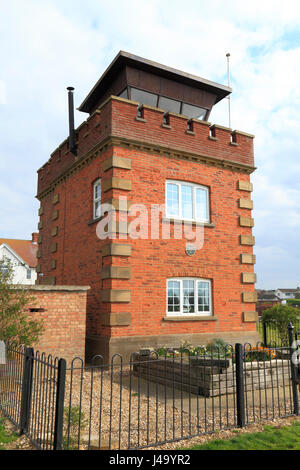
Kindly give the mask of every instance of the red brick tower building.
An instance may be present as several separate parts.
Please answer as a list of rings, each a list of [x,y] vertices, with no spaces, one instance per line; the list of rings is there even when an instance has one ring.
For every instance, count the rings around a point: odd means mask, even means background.
[[[195,344],[201,344],[212,338],[221,337],[231,342],[256,341],[256,303],[252,226],[253,228],[250,174],[254,171],[253,135],[217,125],[211,125],[208,121],[212,106],[232,92],[229,88],[126,53],[120,52],[78,109],[90,115],[73,134],[59,146],[38,172],[38,198],[41,204],[40,208],[38,265],[39,283],[62,285],[90,285],[87,308],[87,357],[97,353],[108,357],[117,352],[126,355],[140,348],[162,345],[179,346],[183,339]],[[108,202],[115,208],[117,221],[112,238],[99,239],[99,222],[104,218],[100,206]],[[174,235],[183,220],[193,229],[203,228],[203,247]],[[128,234],[137,212],[131,211],[135,204],[143,204],[149,216],[138,237]],[[166,206],[159,215],[159,234],[154,235],[150,215],[154,205]],[[167,240],[161,233],[169,223],[171,235]]]

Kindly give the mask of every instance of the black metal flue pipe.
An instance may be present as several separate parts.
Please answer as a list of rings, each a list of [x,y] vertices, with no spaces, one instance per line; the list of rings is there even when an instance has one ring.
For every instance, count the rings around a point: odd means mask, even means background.
[[[77,155],[76,134],[75,132],[74,119],[74,102],[73,93],[74,89],[73,87],[69,87],[67,88],[68,92],[68,96],[69,114],[69,150],[75,155]]]

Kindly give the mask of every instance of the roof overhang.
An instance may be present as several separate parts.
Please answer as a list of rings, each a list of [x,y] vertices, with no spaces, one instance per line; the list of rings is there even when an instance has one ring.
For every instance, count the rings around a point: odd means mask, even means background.
[[[126,65],[173,80],[180,83],[204,90],[212,93],[216,95],[216,103],[229,95],[233,91],[230,87],[216,83],[212,81],[181,71],[149,60],[129,53],[124,51],[120,51],[113,61],[105,71],[77,110],[89,113],[94,104],[102,93],[103,93]]]

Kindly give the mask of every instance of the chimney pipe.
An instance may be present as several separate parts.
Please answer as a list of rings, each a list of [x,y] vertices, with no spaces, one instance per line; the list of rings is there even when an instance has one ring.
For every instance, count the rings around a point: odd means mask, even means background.
[[[75,155],[77,155],[77,151],[76,138],[74,123],[74,104],[73,93],[74,89],[73,87],[69,87],[67,88],[68,92],[68,96],[69,114],[69,151]]]

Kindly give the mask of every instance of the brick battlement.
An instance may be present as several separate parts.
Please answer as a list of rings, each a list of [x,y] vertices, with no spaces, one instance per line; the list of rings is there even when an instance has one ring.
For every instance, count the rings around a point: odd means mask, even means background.
[[[51,154],[50,158],[38,171],[38,196],[48,189],[58,179],[70,171],[95,152],[100,152],[102,147],[106,149],[110,139],[115,138],[119,139],[119,144],[124,144],[128,146],[139,144],[166,153],[178,152],[183,154],[198,155],[209,160],[212,159],[225,165],[238,166],[249,174],[254,170],[253,135],[218,125],[212,125],[207,122],[194,119],[190,120],[185,116],[168,112],[166,125],[163,120],[164,110],[147,106],[142,107],[142,118],[137,117],[138,103],[117,97],[111,96],[84,122],[76,130],[78,150],[78,155],[74,156],[68,149],[68,138]]]

